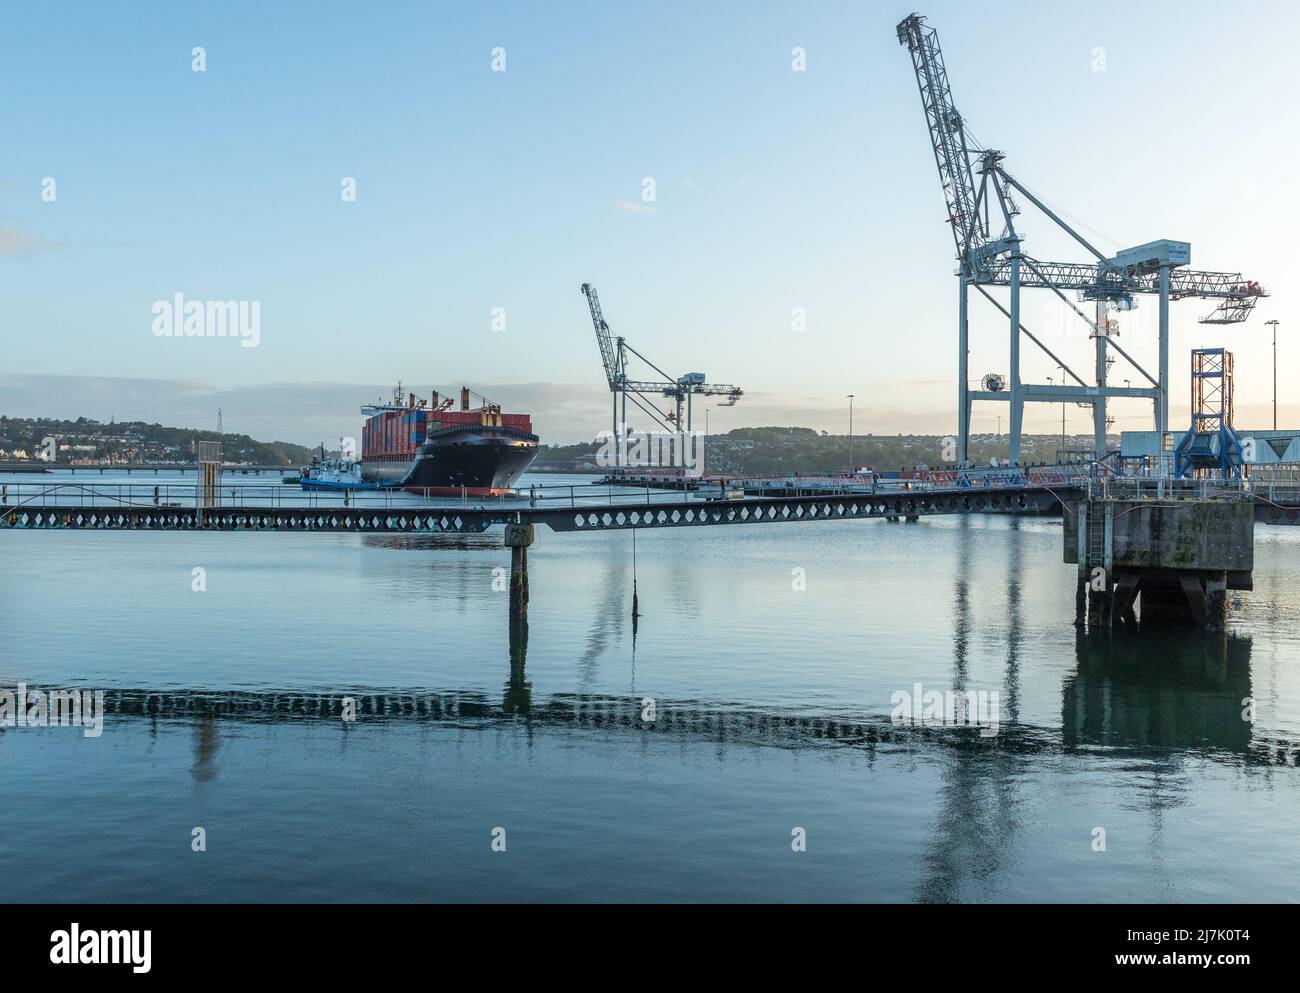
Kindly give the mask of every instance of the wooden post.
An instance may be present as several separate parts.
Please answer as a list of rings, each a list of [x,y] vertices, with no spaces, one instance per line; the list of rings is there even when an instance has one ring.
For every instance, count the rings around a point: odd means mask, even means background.
[[[505,529],[504,546],[511,548],[511,569],[509,593],[510,599],[510,615],[512,619],[526,616],[529,597],[527,566],[527,549],[535,541],[535,529],[533,525],[515,524],[507,524]]]

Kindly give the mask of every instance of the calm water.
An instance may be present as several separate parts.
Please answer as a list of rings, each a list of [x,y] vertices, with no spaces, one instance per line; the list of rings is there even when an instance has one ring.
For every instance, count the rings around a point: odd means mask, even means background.
[[[1253,593],[1241,593],[1226,637],[1076,634],[1072,569],[1062,564],[1060,522],[975,517],[726,527],[638,532],[636,577],[642,616],[633,642],[631,534],[539,534],[530,562],[532,600],[527,631],[512,634],[493,570],[509,564],[497,533],[474,537],[0,532],[0,687],[105,689],[111,709],[98,739],[71,728],[0,730],[0,867],[11,897],[30,900],[384,900],[1289,901],[1300,897],[1300,529],[1260,528]],[[999,691],[1001,733],[984,739],[969,729],[898,730],[890,725],[891,693],[930,688]],[[342,695],[362,702],[355,724],[321,710]],[[641,698],[655,698],[657,722],[639,722]],[[206,829],[207,852],[191,852],[193,827]],[[806,829],[807,851],[791,851],[792,828]],[[494,827],[506,828],[507,852],[491,851]],[[191,590],[193,568],[206,569],[206,592]],[[805,570],[806,590],[791,589],[795,569]],[[1094,829],[1104,828],[1106,851],[1094,851]]]

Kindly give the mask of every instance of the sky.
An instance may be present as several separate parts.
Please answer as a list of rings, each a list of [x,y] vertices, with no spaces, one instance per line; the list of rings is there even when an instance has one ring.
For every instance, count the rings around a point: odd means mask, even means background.
[[[948,432],[955,428],[956,300],[952,241],[910,61],[894,30],[910,9],[873,2],[359,3],[110,2],[8,5],[0,65],[0,412],[22,416],[88,416],[214,427],[220,405],[226,430],[310,444],[359,431],[359,405],[401,381],[419,391],[469,385],[514,409],[528,409],[544,441],[577,442],[607,427],[609,396],[580,283],[595,284],[612,330],[672,374],[696,371],[746,390],[739,405],[710,410],[711,429],[789,423],[844,433],[849,393],[855,394],[855,433]],[[1293,285],[1299,115],[1293,93],[1300,20],[1296,4],[935,3],[920,10],[939,31],[956,104],[981,143],[1005,150],[1007,171],[1074,217],[1104,251],[1167,237],[1191,242],[1193,267],[1243,272],[1272,290],[1249,323],[1225,328],[1196,323],[1212,305],[1192,300],[1173,306],[1173,424],[1187,417],[1188,348],[1224,344],[1236,352],[1238,426],[1267,426],[1271,418],[1271,327],[1279,319],[1280,424],[1300,427],[1300,348]],[[155,303],[183,299],[257,301],[261,315],[257,348],[229,338],[155,336]],[[1080,372],[1091,367],[1090,345],[1049,302],[1029,294],[1025,322]],[[972,310],[971,377],[1007,368],[1005,323],[988,304]],[[1154,299],[1121,319],[1121,344],[1142,363],[1155,367]],[[1025,251],[1041,259],[1086,260],[1025,207]],[[1149,428],[1149,402],[1117,403],[1117,428]],[[1026,430],[1059,431],[1061,406],[1029,406]],[[1060,373],[1026,341],[1024,379],[1041,382]],[[991,432],[1005,405],[977,405],[972,429]],[[1089,431],[1090,412],[1070,407],[1069,431]],[[1112,381],[1141,378],[1117,364]]]

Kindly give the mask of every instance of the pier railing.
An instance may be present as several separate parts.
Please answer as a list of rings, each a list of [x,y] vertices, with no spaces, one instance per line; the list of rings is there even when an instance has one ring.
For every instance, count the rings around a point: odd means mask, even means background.
[[[367,489],[343,490],[304,490],[296,485],[282,483],[222,484],[216,494],[215,506],[270,510],[308,508],[312,509],[413,510],[423,508],[481,510],[579,508],[594,506],[629,507],[714,501],[743,494],[741,498],[887,495],[950,491],[963,485],[946,478],[859,480],[848,477],[765,477],[701,481],[692,489],[665,489],[657,485],[633,485],[608,481],[583,484],[536,484],[494,496],[472,495],[465,489],[458,495],[435,494],[429,490]],[[195,481],[168,483],[90,483],[62,481],[58,482],[12,482],[0,484],[0,508],[17,509],[28,506],[106,509],[195,508],[201,494]],[[996,490],[1036,485],[1030,480],[1002,475],[965,481],[966,488]],[[1079,483],[1067,478],[1063,484]]]
[[[1091,478],[1088,483],[1088,495],[1090,499],[1115,499],[1165,501],[1251,499],[1276,505],[1292,507],[1300,505],[1300,483],[1283,480],[1226,479],[1218,478],[1184,479],[1156,477],[1129,477],[1107,478]]]
[[[681,493],[645,488],[630,491],[623,487],[583,485],[540,485],[491,496],[471,495],[466,488],[459,494],[434,493],[430,490],[368,489],[342,490],[305,490],[291,484],[221,484],[216,495],[215,506],[255,508],[261,510],[298,509],[320,509],[411,510],[425,507],[443,509],[493,509],[621,504],[646,504],[681,501]],[[201,493],[194,482],[149,484],[135,483],[21,483],[0,483],[0,507],[13,509],[29,505],[76,508],[193,508]],[[707,491],[687,495],[707,498]]]
[[[716,498],[722,491],[716,486],[683,491],[609,484],[549,484],[532,486],[492,496],[471,495],[466,488],[459,495],[417,490],[379,489],[334,490],[305,490],[290,484],[222,484],[216,496],[216,506],[268,509],[325,509],[410,510],[424,507],[443,509],[491,509],[650,505]],[[82,508],[194,508],[200,492],[194,482],[149,484],[131,483],[19,483],[0,483],[0,507],[15,509],[27,506]],[[829,492],[823,489],[802,489],[790,495],[814,495]]]

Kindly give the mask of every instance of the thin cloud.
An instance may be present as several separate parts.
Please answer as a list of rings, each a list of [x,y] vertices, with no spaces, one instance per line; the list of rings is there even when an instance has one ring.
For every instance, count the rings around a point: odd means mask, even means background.
[[[642,215],[652,215],[658,213],[658,209],[654,207],[641,203],[625,201],[616,201],[616,206],[621,210],[630,213]]]
[[[31,255],[40,252],[57,251],[61,246],[34,237],[28,233],[15,228],[0,227],[0,257],[15,257]]]

